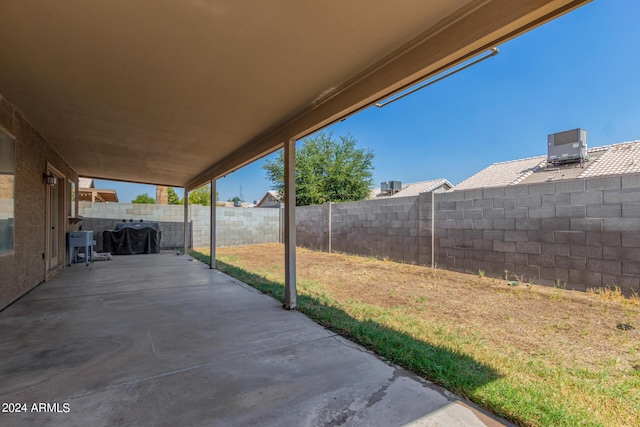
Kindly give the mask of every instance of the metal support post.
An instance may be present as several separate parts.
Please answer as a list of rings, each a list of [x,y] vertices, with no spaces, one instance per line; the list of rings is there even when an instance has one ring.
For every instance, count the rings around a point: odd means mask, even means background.
[[[210,184],[211,188],[210,201],[210,269],[216,268],[216,200],[216,180],[212,179]]]
[[[285,295],[284,308],[290,310],[295,309],[297,305],[296,298],[296,224],[295,216],[296,202],[295,173],[295,140],[291,139],[285,143],[284,152],[284,167],[285,201],[284,212],[285,216],[284,221],[285,225],[284,229],[285,235],[284,239],[285,251]]]
[[[184,231],[183,242],[184,254],[188,254],[189,229],[188,212],[188,192],[185,187],[184,196]]]

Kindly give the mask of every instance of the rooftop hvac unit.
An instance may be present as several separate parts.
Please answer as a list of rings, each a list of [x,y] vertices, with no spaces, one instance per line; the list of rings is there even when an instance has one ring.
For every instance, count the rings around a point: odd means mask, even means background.
[[[583,129],[579,128],[572,130],[566,131],[548,135],[548,163],[556,165],[574,162],[581,162],[589,160],[587,149],[587,132]]]
[[[385,182],[381,182],[381,191],[383,192],[387,192],[396,193],[402,190],[402,182],[400,181],[389,181]]]

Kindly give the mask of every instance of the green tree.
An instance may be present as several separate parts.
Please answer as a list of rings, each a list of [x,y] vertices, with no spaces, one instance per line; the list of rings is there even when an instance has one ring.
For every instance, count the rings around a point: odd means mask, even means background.
[[[329,202],[343,202],[368,199],[373,183],[372,175],[374,154],[369,148],[356,148],[357,140],[350,135],[340,136],[338,140],[334,139],[331,133],[321,132],[304,140],[302,145],[296,152],[296,206],[319,204]],[[263,166],[267,173],[267,178],[271,181],[273,189],[284,195],[284,153],[282,149],[274,161],[267,161]]]
[[[210,186],[204,186],[192,191],[189,195],[189,204],[200,204],[206,206],[210,205]],[[179,197],[175,191],[174,187],[168,187],[168,203],[171,204],[184,205],[184,199]],[[216,201],[217,201],[220,193],[216,192]]]
[[[190,192],[189,195],[189,204],[199,204],[205,206],[210,206],[211,191],[209,186],[206,185]],[[217,193],[216,195],[216,201],[217,199]]]
[[[181,205],[184,203],[182,199],[178,196],[173,187],[168,187],[168,192],[167,190],[168,196],[168,203],[171,204]]]
[[[230,202],[233,202],[235,206],[244,202],[239,196],[236,196],[227,200]]]
[[[143,204],[155,204],[155,199],[149,196],[148,193],[137,195],[136,198],[132,200],[132,203]]]

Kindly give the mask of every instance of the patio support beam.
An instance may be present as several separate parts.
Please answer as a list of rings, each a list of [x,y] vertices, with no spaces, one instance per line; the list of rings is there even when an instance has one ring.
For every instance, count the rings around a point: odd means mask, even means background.
[[[188,214],[188,196],[189,192],[185,189],[184,194],[184,225],[183,242],[184,254],[188,254],[189,229]]]
[[[295,218],[296,200],[295,175],[295,139],[290,139],[285,143],[284,150],[284,191],[285,195],[284,206],[284,223],[285,265],[285,295],[284,308],[288,310],[293,310],[297,307],[296,296],[296,222]]]
[[[216,203],[217,199],[216,194],[216,180],[212,179],[210,183],[211,184],[210,205],[210,269],[216,268]]]

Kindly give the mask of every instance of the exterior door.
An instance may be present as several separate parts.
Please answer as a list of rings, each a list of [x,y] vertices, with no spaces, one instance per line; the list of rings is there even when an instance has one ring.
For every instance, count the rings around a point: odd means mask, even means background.
[[[60,249],[64,239],[64,217],[62,209],[64,206],[64,176],[50,165],[47,170],[47,175],[55,177],[55,181],[46,183],[46,242],[45,254],[46,266],[47,271],[54,269],[59,265],[61,257]]]
[[[49,269],[56,267],[58,258],[58,243],[57,234],[58,230],[56,228],[58,223],[57,212],[57,198],[58,184],[56,184],[47,186],[48,190],[48,197],[50,205],[49,212],[49,263]]]

